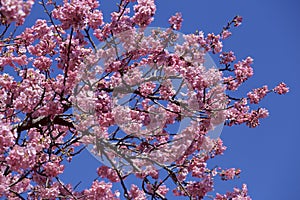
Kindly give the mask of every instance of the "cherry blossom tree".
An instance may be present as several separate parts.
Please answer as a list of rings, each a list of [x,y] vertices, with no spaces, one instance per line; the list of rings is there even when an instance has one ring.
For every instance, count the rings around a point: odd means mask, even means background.
[[[225,194],[219,194],[214,186],[214,179],[220,179],[226,181],[240,177],[241,170],[234,168],[225,169],[208,166],[207,161],[223,153],[226,148],[219,137],[213,137],[211,133],[224,125],[229,126],[244,124],[251,128],[257,127],[262,119],[268,117],[268,110],[257,105],[268,93],[286,94],[289,90],[285,83],[281,83],[271,90],[266,86],[252,90],[244,97],[237,97],[236,90],[253,75],[252,58],[248,57],[238,62],[233,51],[226,52],[222,51],[222,41],[232,36],[231,29],[242,24],[242,16],[236,16],[221,29],[219,34],[197,32],[189,34],[179,33],[183,20],[181,13],[175,13],[166,24],[168,28],[149,28],[155,16],[156,8],[154,0],[122,0],[117,4],[116,11],[111,13],[111,19],[105,22],[98,0],[72,0],[68,1],[42,0],[38,6],[48,17],[44,19],[39,19],[30,27],[25,27],[24,23],[31,11],[34,0],[0,0],[0,47],[1,52],[0,63],[0,196],[9,199],[166,199],[168,196],[181,196],[190,199],[252,199],[248,196],[246,184]],[[78,191],[76,186],[62,181],[59,176],[64,173],[64,165],[72,165],[72,158],[79,155],[86,148],[102,162],[95,171],[96,178],[84,191]],[[219,62],[214,66],[208,53],[220,56]],[[129,176],[135,177],[137,183],[130,185],[126,182]],[[113,183],[119,185],[120,190],[112,190]]]

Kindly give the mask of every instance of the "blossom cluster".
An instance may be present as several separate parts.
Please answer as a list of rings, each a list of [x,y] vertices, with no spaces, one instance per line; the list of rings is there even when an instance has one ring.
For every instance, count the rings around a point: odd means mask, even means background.
[[[182,15],[181,13],[177,13],[169,19],[169,23],[170,23],[172,28],[175,30],[180,30],[182,25],[183,20]]]
[[[111,13],[110,20],[105,21],[98,0],[72,0],[40,2],[40,6],[46,14],[47,18],[37,19],[32,26],[25,27],[21,26],[30,12],[34,1],[12,0],[6,1],[0,0],[1,25],[20,27],[21,32],[9,33],[6,28],[0,35],[0,198],[21,199],[25,196],[31,199],[122,199],[121,194],[128,199],[164,199],[169,195],[182,196],[192,199],[202,199],[212,194],[216,200],[233,199],[249,199],[246,185],[222,195],[214,192],[214,180],[218,177],[222,180],[230,180],[240,177],[241,170],[234,168],[211,168],[208,161],[221,154],[227,149],[220,138],[212,139],[210,133],[225,124],[229,126],[243,124],[253,128],[259,125],[261,119],[268,116],[268,110],[260,107],[252,109],[253,104],[257,104],[270,93],[285,94],[290,90],[285,83],[281,83],[272,90],[265,86],[252,90],[246,97],[238,98],[231,96],[246,81],[253,76],[253,60],[250,56],[239,62],[233,51],[223,52],[223,40],[231,36],[230,26],[239,26],[242,22],[242,17],[236,15],[219,34],[199,32],[185,35],[177,32],[182,26],[183,19],[181,14],[177,13],[169,18],[170,27],[166,29],[146,29],[154,19],[157,8],[154,0],[120,0],[116,11]],[[106,163],[95,170],[95,178],[87,189],[78,190],[76,185],[65,183],[60,179],[66,168],[67,161],[72,164],[72,158],[78,155],[86,148]],[[217,54],[224,68],[220,68],[209,61],[209,53]],[[128,187],[131,176],[142,184],[135,183]],[[113,184],[120,184],[122,191],[114,189]],[[230,95],[226,94],[226,90],[231,90]]]
[[[1,23],[6,24],[11,24],[12,22],[16,22],[16,25],[19,26],[23,24],[25,20],[25,19],[30,12],[32,7],[34,3],[34,0],[29,0],[25,1],[21,0],[12,0],[6,1],[2,0],[0,4],[1,4],[0,10],[1,22]]]
[[[103,19],[102,12],[96,9],[99,7],[99,2],[96,0],[86,1],[76,0],[72,0],[70,3],[66,1],[64,2],[63,6],[56,7],[53,11],[52,13],[54,18],[58,19],[61,23],[61,27],[66,30],[70,28],[71,26],[76,30],[85,28],[89,26],[94,29],[95,29],[102,25],[103,23]]]
[[[235,187],[233,192],[227,192],[227,193],[223,195],[219,194],[217,194],[214,200],[221,200],[234,199],[251,200],[250,196],[248,196],[248,190],[246,185],[244,184],[242,185],[242,189],[236,188]]]

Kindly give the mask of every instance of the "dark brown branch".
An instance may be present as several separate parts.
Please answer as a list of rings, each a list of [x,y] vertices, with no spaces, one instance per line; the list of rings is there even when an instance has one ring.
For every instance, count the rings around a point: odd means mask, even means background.
[[[24,122],[17,124],[14,125],[12,129],[17,129],[18,134],[19,133],[23,131],[28,130],[32,128],[37,128],[41,126],[45,126],[51,124],[53,124],[65,126],[75,129],[75,128],[72,122],[65,118],[61,115],[57,115],[51,120],[50,116],[43,116],[33,119],[30,120],[26,122],[22,121]]]

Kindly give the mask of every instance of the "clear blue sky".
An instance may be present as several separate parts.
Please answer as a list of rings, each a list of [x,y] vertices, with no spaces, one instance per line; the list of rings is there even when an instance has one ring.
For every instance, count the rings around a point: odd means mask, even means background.
[[[275,95],[271,94],[261,102],[261,105],[269,109],[270,117],[262,121],[262,125],[255,129],[250,129],[244,126],[230,128],[224,127],[221,137],[228,148],[224,155],[215,159],[210,166],[217,164],[224,167],[235,167],[243,169],[239,180],[222,183],[217,182],[216,189],[222,192],[235,186],[240,187],[243,182],[248,183],[249,193],[254,200],[268,200],[299,199],[298,194],[300,187],[300,152],[299,148],[300,134],[299,126],[300,122],[300,108],[299,104],[300,96],[300,64],[300,42],[299,38],[300,32],[300,3],[296,0],[209,0],[157,0],[157,13],[153,26],[166,27],[170,16],[178,11],[182,13],[184,19],[182,33],[191,33],[198,29],[206,33],[210,32],[219,33],[224,24],[238,14],[244,17],[244,22],[239,28],[233,29],[233,36],[224,42],[225,50],[233,50],[238,58],[242,59],[249,55],[254,58],[254,70],[255,74],[239,91],[242,97],[252,88],[259,87],[266,84],[272,88],[282,80],[290,86],[290,93],[284,96]],[[88,187],[84,180],[90,180],[96,177],[95,169],[100,163],[85,151],[80,157],[74,159],[74,167],[66,166],[66,173],[63,177],[66,182],[70,181],[74,183],[83,180],[82,187]],[[116,0],[100,1],[107,21],[109,11],[115,10]]]

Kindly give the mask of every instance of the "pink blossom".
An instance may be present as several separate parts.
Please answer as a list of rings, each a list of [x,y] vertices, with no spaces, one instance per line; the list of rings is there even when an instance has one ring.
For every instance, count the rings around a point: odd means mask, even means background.
[[[35,148],[30,146],[26,147],[14,146],[14,148],[10,151],[8,157],[7,155],[6,160],[7,164],[11,167],[11,169],[16,171],[25,170],[34,166],[35,162],[36,155],[37,153]]]
[[[228,90],[233,90],[231,91],[237,90],[241,83],[237,82],[234,78],[235,77],[230,76],[228,77],[224,77],[223,80],[225,85],[226,83],[226,86]]]
[[[227,108],[226,114],[227,112],[227,119],[229,120],[228,125],[231,126],[234,124],[241,124],[247,122],[249,117],[249,112],[250,108],[247,104],[247,100],[248,99],[244,98],[239,101],[235,102],[232,108],[228,109]]]
[[[260,100],[262,100],[266,95],[269,91],[267,86],[266,85],[261,88],[253,89],[253,91],[248,93],[247,95],[250,100],[250,103],[258,104]]]
[[[234,22],[234,26],[236,26],[236,27],[241,25],[241,24],[243,20],[244,19],[240,16],[236,16],[233,21]]]
[[[253,63],[253,59],[251,57],[247,57],[245,60],[241,61],[240,61],[236,64],[234,66],[235,69],[234,72],[236,76],[238,83],[241,83],[245,81],[253,75],[253,70],[251,66],[249,66]]]
[[[130,18],[130,16],[126,14],[128,14],[130,13],[130,9],[128,8],[126,8],[122,14],[119,12],[112,12],[111,15],[111,23],[104,26],[102,30],[102,35],[105,36],[109,35],[108,31],[112,31],[115,33],[123,33],[121,32],[129,33],[124,31],[129,31],[133,28],[134,24],[133,18]],[[130,36],[129,34],[125,34],[125,35]]]
[[[137,200],[146,200],[146,197],[144,191],[139,189],[136,185],[132,184],[130,189],[129,194],[130,199]]]
[[[94,29],[95,29],[103,24],[103,19],[101,11],[94,9],[100,6],[99,5],[98,1],[94,0],[89,1],[73,0],[70,3],[64,0],[64,4],[54,9],[52,13],[54,18],[60,20],[62,24],[62,28],[66,30],[72,26],[76,29],[74,30],[82,29],[89,25]]]
[[[5,170],[4,166],[1,166],[0,175],[0,196],[8,195],[9,193],[9,187],[10,183],[11,175],[5,176],[4,174],[4,170]]]
[[[258,126],[260,124],[259,119],[268,117],[269,113],[267,112],[269,111],[263,108],[259,108],[258,110],[254,110],[249,114],[248,119],[246,123],[246,125],[250,127],[250,128],[254,128]]]
[[[203,178],[205,175],[206,168],[207,164],[205,163],[203,159],[194,158],[189,166],[188,170],[192,172],[192,176],[194,177]]]
[[[117,173],[115,170],[106,166],[102,166],[98,168],[97,171],[97,172],[100,177],[109,179],[112,182],[116,182],[120,181]]]
[[[16,67],[16,64],[20,65],[18,66],[23,66],[28,64],[28,59],[26,55],[16,56],[13,55],[10,55],[6,56],[0,57],[0,68],[2,68],[6,66],[6,65],[10,65],[12,67]]]
[[[248,192],[246,184],[243,184],[242,187],[242,189],[236,188],[235,187],[233,192],[227,192],[226,194],[222,195],[218,193],[217,193],[215,198],[213,199],[216,200],[225,200],[229,199],[236,200],[251,200],[250,196],[248,196]]]
[[[24,36],[26,37],[26,35],[30,37],[32,33],[35,39],[46,37],[49,36],[53,34],[52,32],[54,27],[51,26],[49,27],[46,20],[38,19],[33,27],[29,28],[26,29],[26,32],[23,32],[23,34],[21,34],[20,38],[25,39]]]
[[[181,27],[183,20],[181,13],[177,13],[169,19],[169,23],[170,23],[172,28],[175,30],[180,30],[181,28]]]
[[[281,95],[281,94],[285,94],[290,91],[289,90],[289,89],[285,83],[281,82],[280,84],[276,86],[273,90],[277,93]]]
[[[88,14],[88,24],[91,28],[96,29],[101,26],[103,25],[103,16],[102,12],[98,10],[94,10],[89,16]]]
[[[103,181],[99,182],[97,179],[96,181],[94,181],[90,189],[84,191],[84,195],[86,195],[86,199],[103,200],[108,200],[106,199],[114,200],[118,200],[117,196],[111,191],[112,185],[112,183],[106,183]]]
[[[189,173],[188,169],[186,168],[184,168],[180,170],[177,176],[177,178],[180,182],[184,181]]]
[[[33,188],[35,192],[30,192],[28,196],[34,199],[47,199],[54,200],[60,193],[60,189],[58,181],[53,184],[49,184],[48,187],[44,187],[40,185],[38,185]]]
[[[12,146],[13,146],[15,138],[14,136],[14,132],[11,131],[11,126],[9,124],[5,123],[4,124],[0,118],[0,153],[4,153],[6,150]]]
[[[220,177],[221,175],[222,180],[229,180],[233,179],[241,173],[241,170],[240,169],[230,168],[231,169],[223,170],[224,171],[220,172]]]
[[[154,0],[137,0],[137,2],[138,4],[134,6],[135,15],[132,17],[132,21],[138,25],[142,27],[146,27],[147,26],[153,21],[153,17],[156,11],[156,5],[154,4]]]
[[[158,179],[159,175],[159,171],[153,166],[147,166],[146,169],[145,169],[141,172],[136,173],[137,176],[141,178],[143,178],[147,176],[151,176],[154,179]]]
[[[222,39],[226,39],[232,35],[232,33],[228,30],[223,30],[221,34],[222,38]]]
[[[139,85],[142,81],[143,83],[142,72],[137,68],[133,68],[135,69],[131,69],[126,72],[123,76],[123,81],[125,81],[127,85],[133,86],[135,85]]]
[[[11,183],[16,183],[15,185],[11,186],[11,185],[6,187],[10,188],[9,189],[14,191],[20,194],[24,193],[31,189],[32,185],[30,184],[31,180],[29,178],[25,178],[22,180],[18,182],[14,182],[20,178],[20,176],[19,175],[15,175],[13,178],[12,176],[13,180],[11,180],[10,179]],[[14,195],[12,194],[8,194],[9,199],[13,199],[14,197]],[[7,177],[10,178],[12,177]],[[1,191],[0,194],[1,196]],[[1,180],[0,182],[1,184]]]
[[[1,5],[0,10],[1,14],[1,20],[3,20],[4,24],[9,24],[13,22],[16,22],[16,25],[19,26],[23,24],[25,20],[25,17],[30,13],[32,5],[34,4],[34,0],[28,0],[25,2],[22,0],[8,0],[6,1],[1,1]],[[5,17],[2,18],[2,15],[3,16]]]
[[[148,192],[153,193],[154,193],[154,192],[159,194],[160,196],[165,197],[165,196],[169,190],[170,189],[165,186],[167,185],[160,185],[157,189],[156,187],[154,191],[153,185],[147,184],[147,188]]]
[[[222,50],[223,45],[221,41],[220,40],[220,35],[216,35],[213,33],[209,33],[206,38],[206,43],[209,44],[209,48],[206,50],[210,50],[210,48],[213,50],[213,53],[220,53]]]
[[[153,93],[154,90],[156,86],[155,83],[151,82],[146,82],[144,83],[140,86],[139,90],[143,97],[144,95],[145,97]]]
[[[213,150],[211,154],[211,157],[213,157],[217,155],[222,155],[227,148],[228,147],[224,146],[223,142],[219,137],[215,142],[215,148],[214,146]]]
[[[166,82],[165,80],[159,90],[160,94],[161,95],[163,99],[168,99],[172,97],[175,93],[175,91],[172,87],[172,82],[170,80],[166,80]]]
[[[111,29],[107,23],[102,29],[95,29],[95,32],[94,30],[93,34],[99,41],[103,41],[109,36]]]
[[[234,54],[234,52],[230,51],[228,52],[222,52],[220,55],[220,63],[223,64],[227,64],[231,63],[236,60],[236,58]]]
[[[111,63],[110,64],[105,70],[108,72],[116,72],[120,70],[122,66],[122,65],[121,61],[115,61]]]
[[[196,197],[201,199],[202,198],[209,192],[213,190],[213,188],[212,177],[208,175],[203,177],[202,181],[198,182],[193,181],[189,181],[187,186],[187,190],[192,197]]]
[[[64,172],[64,165],[62,165],[58,162],[47,162],[43,167],[45,171],[45,174],[49,177],[55,177]]]
[[[52,64],[52,60],[50,58],[43,56],[36,58],[33,63],[33,65],[37,68],[42,71],[43,70],[48,70]]]

